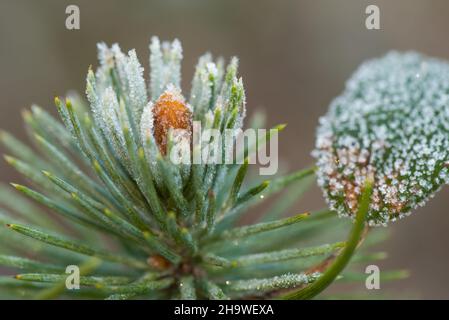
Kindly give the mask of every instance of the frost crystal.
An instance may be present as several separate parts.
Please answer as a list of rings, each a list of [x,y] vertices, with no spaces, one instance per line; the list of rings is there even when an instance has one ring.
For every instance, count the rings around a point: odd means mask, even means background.
[[[172,84],[180,88],[181,76],[181,61],[183,57],[182,52],[182,48],[180,43],[176,38],[172,43],[166,42],[161,43],[157,37],[153,37],[151,40],[150,49],[151,53],[150,60],[151,73],[150,74],[150,90],[153,99],[157,99],[165,90],[167,85]]]
[[[342,216],[353,216],[357,210],[357,200],[361,194],[361,189],[367,176],[373,174],[375,180],[368,219],[371,225],[383,225],[409,214],[411,210],[423,205],[436,191],[449,182],[449,63],[412,52],[405,53],[391,52],[382,58],[369,61],[361,65],[346,85],[345,91],[331,103],[329,112],[321,118],[317,133],[316,148],[312,154],[317,160],[318,172],[318,182],[331,209],[335,210]]]

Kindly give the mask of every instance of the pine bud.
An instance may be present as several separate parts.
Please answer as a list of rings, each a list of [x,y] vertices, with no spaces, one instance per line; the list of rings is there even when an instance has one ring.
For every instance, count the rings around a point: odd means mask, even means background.
[[[153,107],[153,127],[155,140],[161,153],[165,156],[167,149],[167,136],[170,129],[183,129],[190,135],[192,131],[192,112],[181,93],[179,89],[173,86],[168,86],[168,89],[158,98]]]
[[[162,256],[157,254],[148,258],[147,261],[148,265],[149,265],[154,268],[160,270],[164,270],[168,269],[171,265],[169,261]]]

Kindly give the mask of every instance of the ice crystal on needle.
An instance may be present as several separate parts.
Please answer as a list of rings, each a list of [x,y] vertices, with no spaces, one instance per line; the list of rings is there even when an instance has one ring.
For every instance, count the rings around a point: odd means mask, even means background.
[[[417,207],[421,206],[445,184],[449,183],[449,63],[412,52],[402,53],[392,52],[381,58],[363,63],[347,83],[344,92],[332,102],[328,113],[320,119],[320,123],[317,133],[316,148],[313,154],[317,158],[318,174],[318,181],[331,208],[335,210],[341,215],[354,216],[363,183],[368,175],[373,175],[375,180],[369,215],[370,225],[385,225],[389,222],[408,214]]]

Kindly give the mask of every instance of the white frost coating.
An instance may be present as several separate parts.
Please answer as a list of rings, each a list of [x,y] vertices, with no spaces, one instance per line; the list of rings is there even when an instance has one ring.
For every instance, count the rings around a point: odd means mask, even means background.
[[[171,45],[171,49],[168,42],[163,43],[163,45],[166,45],[168,49],[165,51],[167,59],[171,59],[171,63],[168,64],[168,68],[167,72],[170,76],[170,82],[174,84],[175,86],[180,87],[181,81],[181,63],[183,56],[181,42],[176,38]]]
[[[97,87],[103,90],[111,85],[110,76],[108,70],[114,66],[114,58],[113,53],[110,49],[106,44],[102,42],[97,44],[98,58],[100,65],[95,74],[97,82]]]
[[[276,276],[271,278],[257,279],[230,281],[225,284],[227,284],[226,289],[238,291],[267,291],[286,288],[292,288],[303,284],[307,284],[312,282],[316,280],[320,275],[320,273],[307,274],[303,273],[297,274],[288,273],[280,276]]]
[[[152,102],[149,102],[144,108],[142,114],[140,125],[140,129],[141,141],[146,158],[149,164],[150,170],[157,184],[160,185],[162,184],[162,176],[161,172],[157,168],[157,158],[159,151],[155,143],[153,135],[154,118],[153,117],[153,108],[154,106]]]
[[[127,155],[125,139],[123,135],[122,124],[120,117],[119,110],[120,106],[117,100],[117,97],[112,87],[108,87],[104,92],[101,98],[101,103],[102,107],[101,114],[102,123],[101,128],[104,134],[110,142],[114,150],[124,164],[128,164],[128,159]]]
[[[237,86],[238,89],[241,93],[241,97],[240,108],[238,116],[236,123],[234,127],[235,129],[239,129],[243,128],[243,122],[246,115],[246,97],[244,88],[243,84],[243,80],[241,77],[238,79]]]
[[[144,143],[146,139],[152,136],[153,128],[153,103],[149,102],[145,107],[143,110],[142,114],[140,127],[141,129],[141,135],[142,143]]]
[[[152,37],[150,47],[150,90],[152,99],[155,100],[165,91],[167,85],[171,83],[180,88],[181,76],[182,47],[180,43],[176,38],[172,43],[166,42],[161,43],[157,37]]]
[[[207,53],[199,58],[198,63],[196,67],[194,76],[192,82],[192,87],[190,95],[190,102],[195,108],[195,112],[199,118],[209,109],[210,101],[212,97],[212,87],[213,83],[211,81],[212,77],[209,78],[210,70],[218,71],[217,67],[215,66],[215,70],[210,65],[213,64],[211,53]]]
[[[112,67],[115,67],[115,69],[117,73],[118,79],[118,83],[122,88],[123,91],[128,91],[129,87],[126,68],[127,68],[128,60],[127,56],[122,52],[118,44],[117,45],[116,43],[111,46],[111,50],[113,54],[114,58],[114,63]]]
[[[209,74],[213,77],[216,78],[218,75],[219,74],[218,69],[216,64],[212,62],[208,62],[206,65],[206,69],[208,73]]]
[[[128,60],[125,66],[125,70],[128,84],[129,88],[129,102],[131,105],[136,121],[140,119],[144,107],[148,102],[148,98],[147,94],[145,81],[143,75],[144,69],[138,60],[135,50],[134,49],[129,51],[128,56]]]
[[[195,120],[202,119],[205,113],[210,109],[215,109],[217,105],[217,101],[220,97],[219,93],[220,93],[223,80],[224,71],[223,64],[223,59],[219,58],[216,63],[212,61],[212,56],[209,52],[200,57],[196,66],[195,73],[192,82],[192,86],[190,94],[190,104],[194,107],[194,111]]]
[[[102,42],[97,44],[98,55],[98,59],[100,63],[101,66],[113,66],[113,54],[112,52],[106,44],[107,43]]]
[[[92,70],[89,70],[86,81],[86,93],[88,101],[89,102],[93,117],[96,127],[100,129],[101,133],[105,134],[106,130],[104,128],[104,122],[102,112],[103,107],[98,93],[95,76]]]
[[[224,101],[228,101],[230,97],[231,91],[231,87],[233,83],[236,79],[239,61],[237,57],[233,57],[227,67],[226,70],[225,78],[221,89],[221,93],[220,93],[223,98]]]
[[[97,85],[98,89],[102,91],[113,84],[110,71],[115,70],[117,74],[118,79],[117,79],[121,86],[127,88],[127,81],[126,77],[125,66],[127,62],[126,57],[121,50],[118,44],[113,44],[110,49],[105,43],[97,43],[98,54],[98,58],[100,63],[100,67],[96,70]]]
[[[151,96],[153,100],[157,99],[163,90],[162,86],[163,72],[163,59],[161,50],[160,46],[160,42],[158,37],[152,37],[150,47],[149,45],[150,51],[150,90]]]
[[[443,185],[449,182],[449,63],[411,52],[405,53],[392,52],[381,58],[363,63],[347,83],[344,93],[334,100],[327,115],[321,118],[317,133],[316,148],[313,153],[317,160],[318,172],[318,183],[321,187],[331,209],[336,210],[341,216],[353,216],[357,209],[357,203],[364,181],[368,174],[373,173],[376,178],[370,206],[369,219],[371,225],[383,225],[409,214],[411,210],[423,205]]]

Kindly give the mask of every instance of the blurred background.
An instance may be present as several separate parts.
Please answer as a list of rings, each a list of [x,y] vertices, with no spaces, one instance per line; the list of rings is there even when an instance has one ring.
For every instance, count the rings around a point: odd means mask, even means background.
[[[184,47],[183,86],[187,93],[198,56],[206,51],[226,57],[237,55],[241,62],[240,73],[245,81],[249,114],[260,108],[268,112],[268,126],[288,122],[288,127],[280,136],[280,155],[292,170],[310,165],[318,117],[325,113],[331,100],[342,91],[345,81],[363,60],[381,55],[390,50],[416,50],[434,56],[449,59],[449,40],[447,42],[449,2],[444,0],[427,0],[365,1],[357,0],[249,1],[229,0],[215,1],[175,0],[151,1],[145,0],[123,1],[0,0],[0,127],[26,140],[20,111],[35,103],[55,114],[53,95],[64,95],[70,88],[83,94],[85,75],[90,64],[96,67],[96,42],[119,43],[124,51],[135,47],[143,65],[148,67],[148,45],[150,36],[157,35],[164,39],[180,38]],[[389,259],[380,263],[380,268],[407,268],[412,273],[410,277],[394,284],[392,290],[423,299],[449,299],[449,231],[448,199],[449,188],[444,188],[425,208],[420,209],[408,218],[391,225],[392,235],[382,248],[389,253]],[[70,4],[78,4],[81,14],[81,30],[66,30],[65,25],[65,9]],[[371,4],[379,5],[381,30],[366,30],[365,25],[365,7]],[[319,189],[315,188],[297,207],[298,211],[317,209],[324,205]],[[24,182],[2,159],[0,165],[0,182]]]

